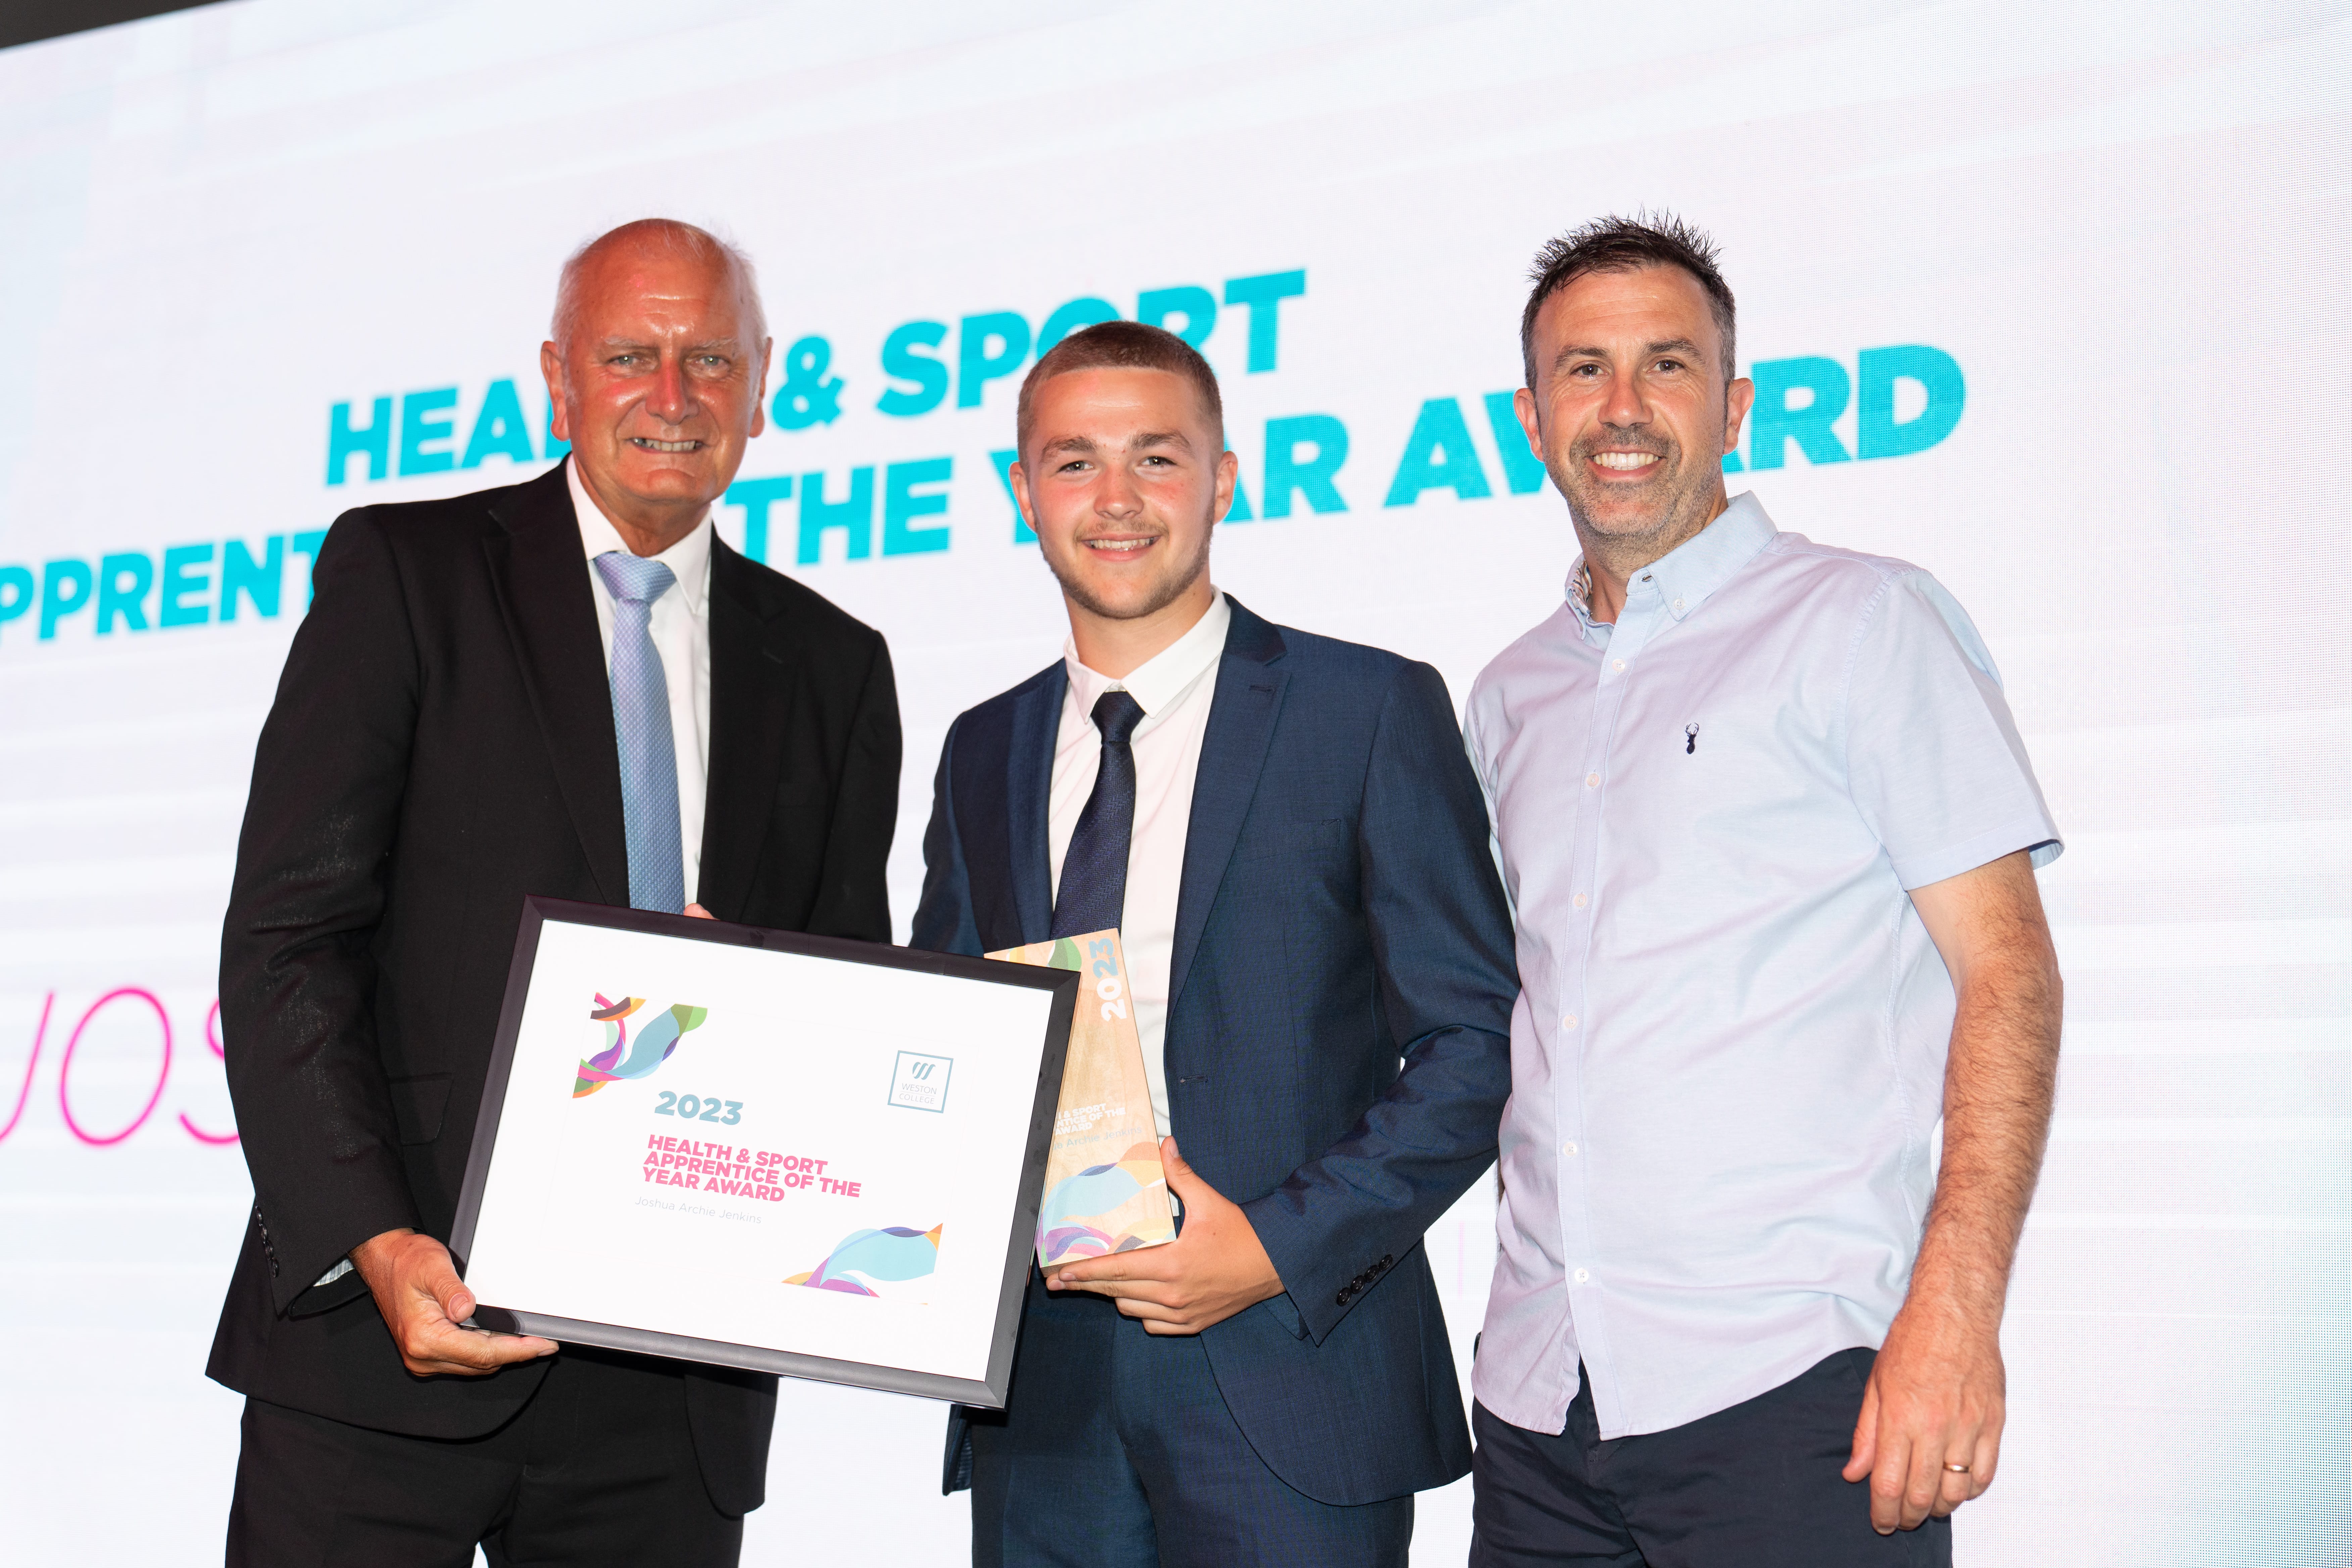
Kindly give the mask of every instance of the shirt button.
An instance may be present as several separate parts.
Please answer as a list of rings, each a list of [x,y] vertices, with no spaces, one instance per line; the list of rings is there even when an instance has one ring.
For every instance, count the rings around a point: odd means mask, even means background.
[[[1584,782],[1587,787],[1597,787],[1600,781],[1600,775],[1597,772],[1588,773]]]
[[[1579,1145],[1573,1141],[1563,1143],[1562,1151],[1565,1155],[1570,1157],[1576,1156],[1579,1151]]]
[[[1574,1271],[1573,1278],[1575,1282],[1580,1284],[1590,1282],[1590,1272],[1583,1268],[1579,1268]]]
[[[1684,600],[1678,597],[1672,601],[1672,607],[1678,612],[1684,608]]]
[[[1579,1020],[1577,1016],[1573,1014],[1569,1014],[1564,1016],[1561,1022],[1564,1029],[1573,1029],[1578,1026]]]
[[[1573,908],[1580,909],[1585,908],[1589,902],[1589,895],[1582,893],[1577,893],[1572,900]]]
[[[1621,659],[1612,661],[1612,666],[1615,670],[1622,672],[1625,668],[1625,663]]]

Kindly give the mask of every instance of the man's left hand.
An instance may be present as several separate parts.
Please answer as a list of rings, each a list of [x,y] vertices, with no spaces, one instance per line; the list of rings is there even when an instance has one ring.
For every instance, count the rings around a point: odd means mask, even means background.
[[[1943,1517],[1986,1491],[1993,1479],[2005,1416],[2005,1373],[1998,1340],[1998,1314],[1989,1321],[1952,1303],[1915,1295],[1895,1318],[1868,1380],[1844,1479],[1851,1483],[1869,1478],[1872,1526],[1881,1534],[1916,1528],[1929,1517]],[[1968,1466],[1966,1474],[1947,1468],[1955,1464]]]
[[[1167,1138],[1160,1147],[1168,1184],[1183,1206],[1183,1223],[1178,1239],[1163,1245],[1066,1264],[1047,1275],[1048,1289],[1081,1289],[1114,1298],[1122,1315],[1142,1320],[1148,1333],[1192,1336],[1286,1289],[1244,1212],[1194,1173],[1182,1159],[1174,1138]]]

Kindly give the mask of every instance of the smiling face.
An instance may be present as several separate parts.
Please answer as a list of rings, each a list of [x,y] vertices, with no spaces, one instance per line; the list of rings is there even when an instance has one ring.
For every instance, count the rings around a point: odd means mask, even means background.
[[[1720,337],[1706,292],[1696,279],[1678,267],[1661,265],[1627,271],[1587,273],[1550,295],[1537,315],[1532,342],[1537,384],[1516,395],[1518,412],[1529,439],[1567,500],[1589,556],[1621,574],[1656,559],[1699,531],[1726,504],[1720,458],[1734,448],[1754,390],[1746,379],[1727,382]]]
[[[554,434],[572,443],[580,478],[632,545],[654,542],[653,554],[689,531],[732,480],[750,438],[761,433],[768,341],[758,336],[757,314],[735,269],[720,256],[700,258],[682,249],[624,238],[584,257],[576,279],[564,342],[542,345],[542,366],[555,409]]]
[[[1202,400],[1187,379],[1171,372],[1135,368],[1087,368],[1054,375],[1034,388],[1026,448],[1013,473],[1015,498],[1066,596],[1086,659],[1086,623],[1141,623],[1165,619],[1179,636],[1205,611],[1213,593],[1206,572],[1212,531],[1231,501],[1237,468]]]

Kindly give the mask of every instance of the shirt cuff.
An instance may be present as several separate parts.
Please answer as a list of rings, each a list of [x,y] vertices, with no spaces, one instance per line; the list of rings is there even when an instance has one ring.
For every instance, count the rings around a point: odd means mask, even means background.
[[[2030,850],[2032,867],[2037,870],[2055,860],[2063,850],[2063,841],[2047,816],[2017,821],[1927,853],[1893,858],[1900,885],[1908,892],[1971,870],[2019,850]]]

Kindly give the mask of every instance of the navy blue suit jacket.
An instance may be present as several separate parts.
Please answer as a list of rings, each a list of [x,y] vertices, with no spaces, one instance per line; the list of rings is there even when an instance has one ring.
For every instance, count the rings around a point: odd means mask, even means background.
[[[1286,1483],[1323,1502],[1353,1506],[1435,1487],[1467,1473],[1471,1446],[1440,1303],[1421,1243],[1423,1233],[1492,1163],[1509,1082],[1508,1023],[1517,991],[1510,918],[1488,847],[1488,822],[1442,677],[1391,653],[1276,627],[1232,601],[1232,619],[1198,768],[1180,893],[1164,1055],[1172,1130],[1190,1165],[1247,1214],[1287,1290],[1205,1331],[1202,1341],[1227,1406],[1256,1451]],[[1049,936],[1048,781],[1067,678],[1059,663],[958,718],[942,749],[912,945],[972,955]],[[950,1424],[950,1476],[963,1436],[960,1418]]]

